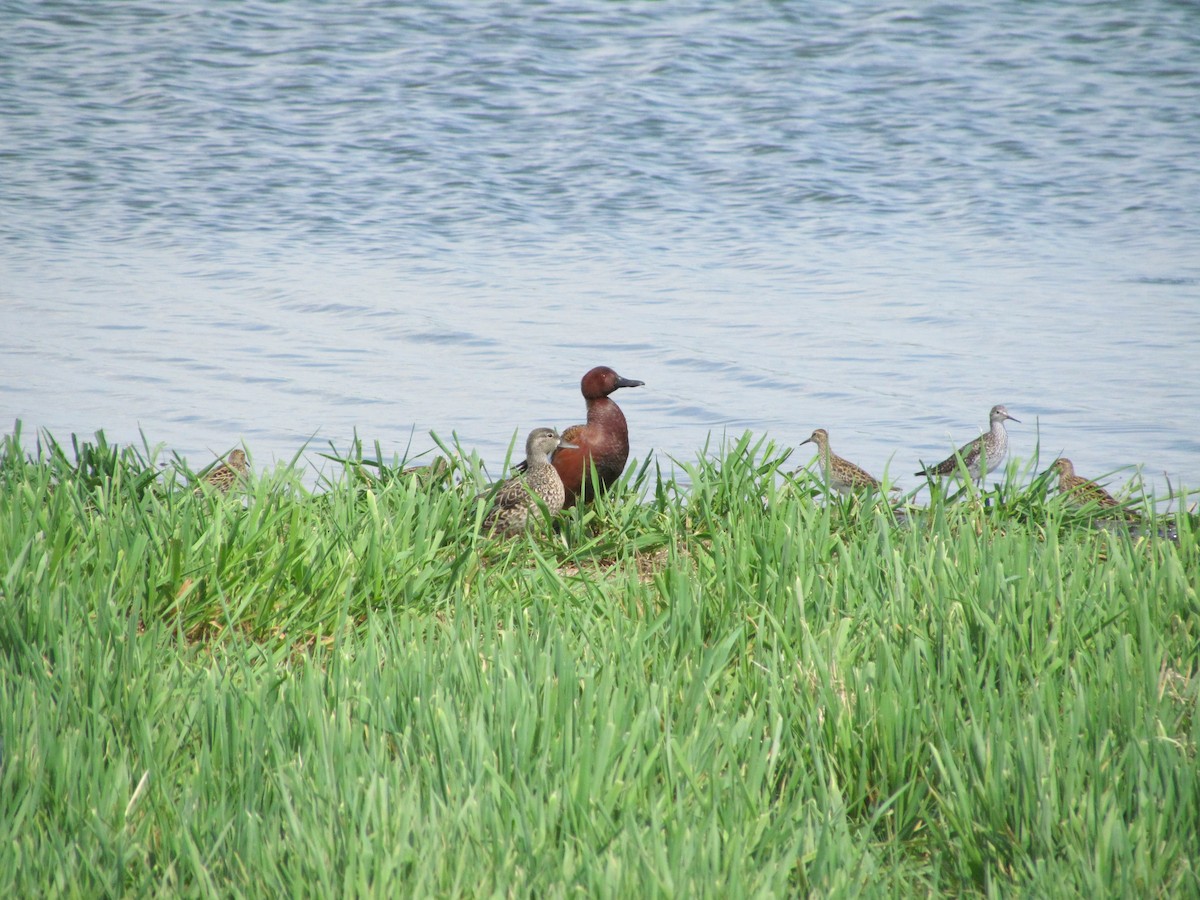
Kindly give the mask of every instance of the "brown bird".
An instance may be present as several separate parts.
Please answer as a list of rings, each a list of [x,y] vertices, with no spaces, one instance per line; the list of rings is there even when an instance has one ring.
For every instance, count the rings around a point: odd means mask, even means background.
[[[825,429],[816,429],[809,438],[799,444],[815,443],[819,450],[818,456],[820,467],[829,487],[844,495],[848,495],[856,491],[881,490],[880,482],[860,467],[832,452],[829,445],[828,434]]]
[[[552,428],[540,427],[530,432],[526,444],[525,470],[520,476],[509,479],[497,491],[491,508],[483,522],[484,532],[511,536],[524,531],[529,524],[531,511],[536,511],[538,499],[544,504],[551,515],[557,514],[563,507],[565,495],[563,482],[550,460],[550,454],[558,448],[575,449],[574,445],[568,443]]]
[[[215,490],[222,494],[228,494],[235,483],[247,477],[249,469],[245,453],[242,449],[233,449],[225,461],[211,469],[204,477],[201,484],[196,490],[197,495],[205,489]]]
[[[401,472],[402,476],[414,478],[420,487],[427,487],[452,483],[452,475],[453,467],[450,461],[440,455],[433,458],[430,463],[423,465],[415,465],[404,468]]]
[[[1069,498],[1073,505],[1081,506],[1096,505],[1103,509],[1109,509],[1120,506],[1118,501],[1102,487],[1076,474],[1072,461],[1066,458],[1058,458],[1050,468],[1059,474],[1059,492]]]
[[[580,381],[587,408],[586,424],[571,426],[562,433],[563,440],[575,446],[564,446],[554,453],[552,463],[562,480],[565,492],[564,509],[581,500],[586,501],[591,485],[590,469],[594,467],[601,493],[611,486],[622,475],[629,453],[628,425],[621,408],[608,396],[619,388],[643,386],[645,382],[621,377],[612,368],[601,366],[589,370]]]

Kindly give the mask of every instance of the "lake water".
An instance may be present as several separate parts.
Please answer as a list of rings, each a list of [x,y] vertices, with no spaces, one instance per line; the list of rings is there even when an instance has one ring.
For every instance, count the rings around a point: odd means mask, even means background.
[[[1200,4],[1193,2],[1010,4],[478,2],[384,3],[0,2],[0,418],[65,438],[103,428],[110,440],[162,442],[198,467],[243,440],[259,466],[359,434],[390,452],[429,450],[429,430],[479,450],[496,473],[514,433],[581,420],[580,375],[600,363],[647,384],[615,395],[629,418],[634,456],[693,459],[708,437],[750,429],[791,445],[824,426],[836,451],[909,487],[919,459],[935,460],[985,427],[989,406],[1007,404],[1016,456],[1068,454],[1088,477],[1140,465],[1151,487],[1200,483]]]

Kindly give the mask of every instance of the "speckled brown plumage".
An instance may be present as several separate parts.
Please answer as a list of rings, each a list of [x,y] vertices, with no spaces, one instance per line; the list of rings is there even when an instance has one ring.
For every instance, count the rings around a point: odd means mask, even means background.
[[[1118,501],[1102,487],[1076,474],[1072,461],[1066,458],[1058,458],[1051,468],[1059,474],[1059,491],[1075,505],[1095,505],[1106,510],[1120,505]]]
[[[454,465],[443,456],[436,456],[429,464],[405,467],[401,472],[401,476],[415,479],[422,488],[437,487],[445,487],[453,483],[453,477]]]
[[[484,532],[502,535],[517,535],[528,527],[532,513],[536,515],[538,499],[544,504],[551,515],[557,514],[563,507],[565,495],[562,479],[550,461],[550,454],[560,447],[574,447],[553,429],[544,427],[534,429],[527,438],[526,447],[525,470],[520,476],[507,480],[497,491],[491,508],[483,522]]]
[[[234,449],[228,456],[226,461],[214,467],[204,476],[201,486],[197,488],[197,494],[207,488],[223,494],[228,494],[235,484],[245,479],[249,472],[249,468],[244,450]]]
[[[809,439],[801,442],[801,446],[807,443],[815,443],[818,448],[818,459],[823,474],[829,487],[844,495],[857,491],[880,490],[881,486],[880,482],[860,467],[832,452],[829,445],[828,434],[825,429],[815,429]]]

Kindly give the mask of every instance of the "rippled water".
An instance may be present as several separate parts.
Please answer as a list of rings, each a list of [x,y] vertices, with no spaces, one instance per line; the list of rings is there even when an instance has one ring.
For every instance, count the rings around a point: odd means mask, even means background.
[[[648,384],[616,395],[630,419],[634,455],[692,458],[708,436],[751,429],[792,445],[825,426],[836,450],[879,474],[887,465],[907,485],[919,459],[931,460],[980,431],[996,402],[1024,421],[1010,429],[1016,455],[1067,453],[1087,476],[1141,464],[1152,485],[1200,482],[1200,4],[1185,2],[891,6],[860,2],[711,4],[442,2],[407,8],[384,3],[0,2],[0,415],[62,436],[104,428],[110,439],[163,441],[199,465],[244,439],[259,464],[290,456],[310,437],[344,446],[354,432],[393,451],[429,449],[428,431],[458,436],[498,466],[514,433],[580,419],[579,376],[598,363]]]

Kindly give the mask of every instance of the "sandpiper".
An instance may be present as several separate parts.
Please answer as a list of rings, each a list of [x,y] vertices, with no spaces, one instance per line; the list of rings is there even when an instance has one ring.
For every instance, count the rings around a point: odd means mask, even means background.
[[[563,508],[565,497],[563,481],[550,460],[550,454],[560,447],[574,449],[575,445],[568,443],[552,428],[540,427],[530,432],[526,444],[526,468],[522,475],[508,480],[497,491],[492,508],[483,521],[484,532],[515,536],[528,526],[531,510],[536,510],[536,502],[540,499],[552,516]]]
[[[829,446],[828,434],[826,429],[815,429],[811,436],[800,444],[815,443],[819,449],[818,457],[821,470],[829,487],[844,495],[848,495],[855,491],[878,491],[881,487],[880,482],[860,467],[832,452]]]
[[[952,455],[935,465],[927,467],[915,474],[923,476],[942,476],[954,474],[958,469],[960,460],[973,480],[979,480],[985,472],[994,472],[1006,455],[1008,444],[1008,436],[1003,424],[1005,420],[1020,421],[1010,415],[1004,405],[996,405],[990,411],[990,430],[964,445]]]
[[[200,486],[196,488],[196,493],[200,493],[206,488],[217,491],[222,494],[228,494],[234,484],[248,476],[249,468],[245,453],[242,449],[235,449],[229,453],[226,460],[213,468],[205,475]]]
[[[1081,506],[1095,505],[1107,510],[1120,505],[1114,497],[1099,485],[1076,474],[1071,460],[1064,457],[1056,460],[1051,468],[1057,471],[1059,478],[1059,492],[1069,498],[1073,504]]]
[[[414,478],[420,487],[442,486],[452,483],[453,464],[441,455],[435,457],[428,464],[408,466],[401,471],[401,476]]]

